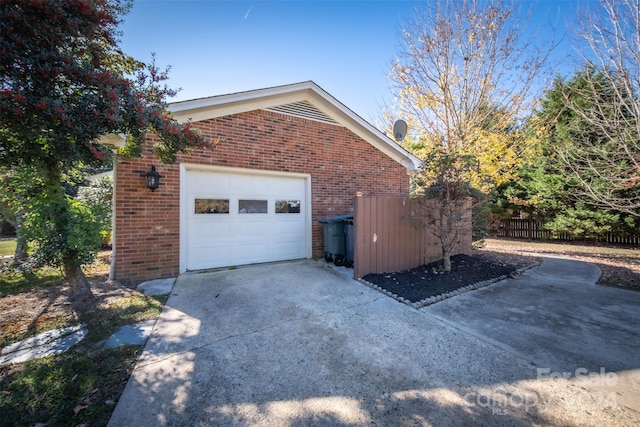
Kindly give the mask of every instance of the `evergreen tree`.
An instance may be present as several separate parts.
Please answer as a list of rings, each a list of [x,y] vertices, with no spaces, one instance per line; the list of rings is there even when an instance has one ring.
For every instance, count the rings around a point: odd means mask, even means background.
[[[574,144],[587,140],[604,150],[617,150],[616,146],[609,141],[599,128],[595,127],[568,105],[584,105],[594,101],[590,94],[586,96],[585,87],[597,80],[601,89],[598,101],[602,106],[610,102],[610,83],[603,74],[595,76],[592,69],[576,72],[568,81],[558,78],[542,100],[541,107],[528,122],[528,140],[530,145],[537,147],[537,155],[518,171],[518,178],[499,188],[493,204],[493,212],[503,216],[509,216],[522,211],[529,217],[542,220],[545,228],[557,235],[568,234],[577,238],[594,238],[613,231],[626,231],[635,224],[635,219],[627,213],[601,207],[577,190],[581,185],[571,171],[571,166],[560,160],[560,153],[567,153],[574,149]],[[594,158],[588,161],[593,165],[600,161],[593,152]]]

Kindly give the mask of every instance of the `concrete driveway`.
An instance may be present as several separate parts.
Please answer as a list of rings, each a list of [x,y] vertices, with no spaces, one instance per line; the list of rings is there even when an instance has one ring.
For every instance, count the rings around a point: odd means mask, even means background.
[[[542,266],[511,279],[417,310],[385,296],[315,261],[302,261],[245,267],[229,271],[180,276],[109,423],[113,426],[222,426],[231,425],[280,426],[330,425],[358,426],[443,425],[640,425],[640,293],[593,285],[600,272],[595,267],[575,261],[546,259]]]

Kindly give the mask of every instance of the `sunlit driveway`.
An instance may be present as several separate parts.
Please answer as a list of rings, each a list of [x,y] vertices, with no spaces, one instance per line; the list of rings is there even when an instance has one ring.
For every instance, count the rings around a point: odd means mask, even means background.
[[[353,425],[567,425],[640,424],[639,412],[616,400],[606,400],[622,385],[625,400],[633,390],[626,389],[640,368],[638,339],[615,343],[611,346],[628,350],[626,361],[618,363],[617,349],[609,359],[574,359],[576,342],[555,342],[548,354],[540,350],[541,337],[527,341],[528,329],[517,319],[539,315],[532,312],[546,308],[537,298],[549,291],[541,287],[540,294],[524,293],[519,301],[500,296],[494,289],[518,289],[525,285],[506,281],[418,310],[397,302],[315,261],[298,261],[240,268],[236,270],[180,276],[111,420],[110,426],[188,425],[193,426],[256,425],[260,426]],[[552,376],[558,370],[574,372],[582,366],[590,373],[601,366],[622,378],[617,384],[596,390],[593,385],[564,380],[539,380],[539,376]],[[616,290],[607,294],[607,303],[617,306],[609,316],[632,316],[624,322],[637,332],[640,314],[627,311],[628,305],[640,306],[640,293]],[[572,317],[565,320],[578,330],[572,341],[607,319],[580,319]],[[492,305],[505,314],[498,329],[483,326]],[[577,299],[566,297],[579,305],[584,295]],[[513,332],[506,333],[511,321]]]

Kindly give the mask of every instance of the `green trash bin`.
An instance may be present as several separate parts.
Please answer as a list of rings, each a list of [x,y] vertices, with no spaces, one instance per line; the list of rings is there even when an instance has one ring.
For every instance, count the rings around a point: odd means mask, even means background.
[[[346,248],[346,239],[345,220],[353,219],[353,215],[348,214],[322,219],[318,221],[323,224],[324,245],[325,253],[325,258],[328,263],[332,261],[337,265],[344,265],[347,253]]]

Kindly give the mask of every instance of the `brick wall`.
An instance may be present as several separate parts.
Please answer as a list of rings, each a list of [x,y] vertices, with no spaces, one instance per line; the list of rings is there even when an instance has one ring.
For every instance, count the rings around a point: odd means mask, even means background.
[[[151,155],[152,136],[142,158],[120,159],[116,169],[116,229],[115,234],[116,280],[136,282],[156,278],[177,276],[179,272],[179,162],[310,174],[312,185],[312,256],[323,257],[322,225],[317,222],[323,217],[354,212],[354,197],[358,191],[365,196],[403,196],[408,194],[409,182],[405,168],[345,128],[272,112],[258,110],[195,123],[207,136],[222,139],[214,150],[193,150],[188,154],[179,154],[177,163],[163,166]],[[153,192],[147,189],[142,174],[149,170],[151,164],[155,164],[157,170],[162,176],[160,188]]]

